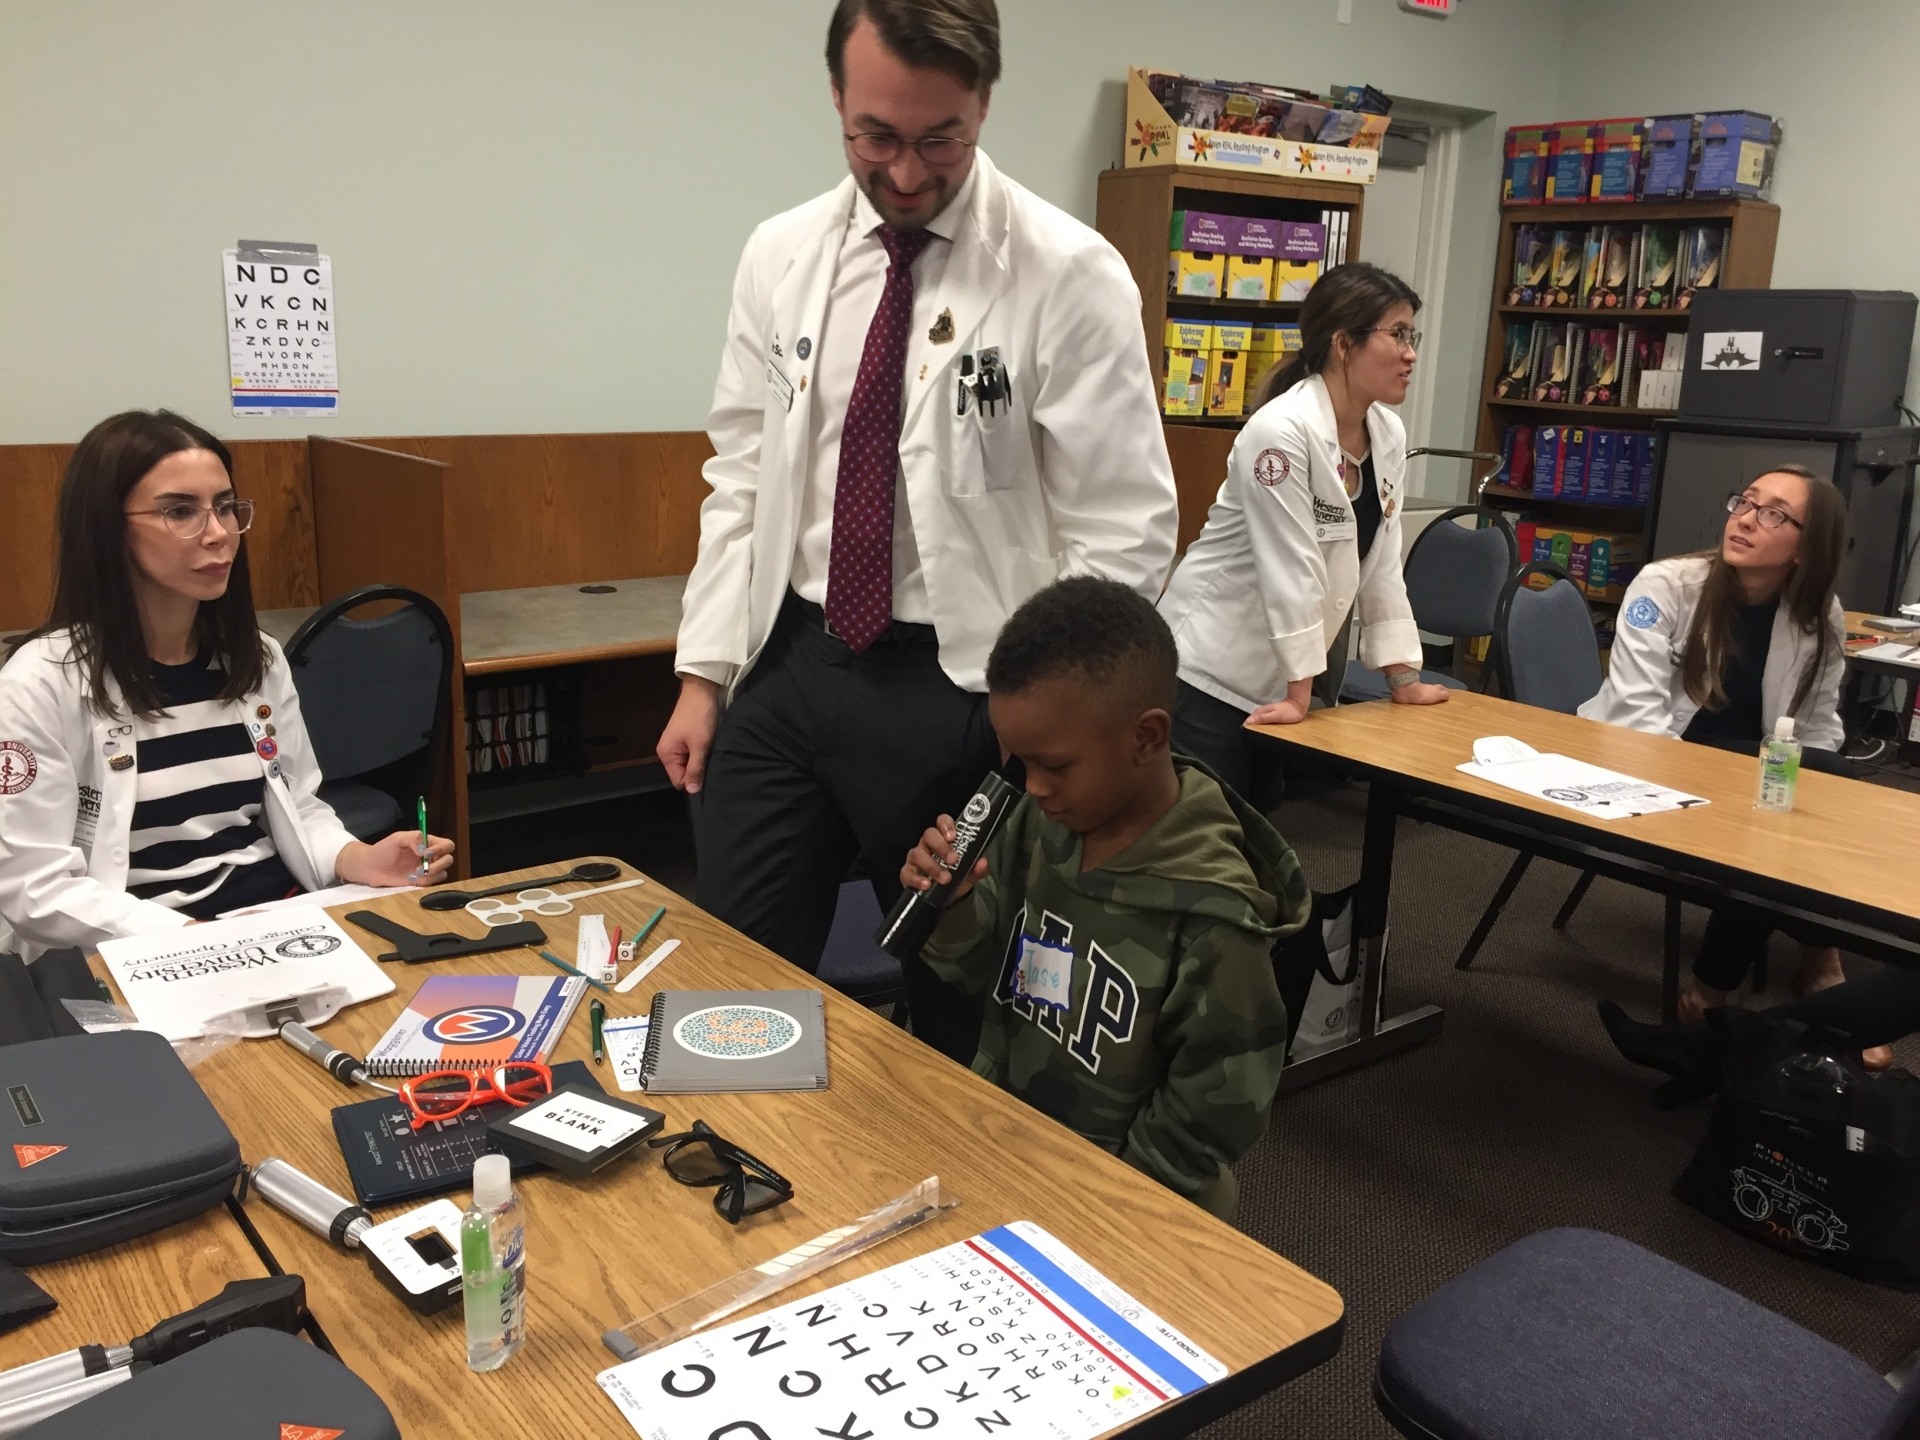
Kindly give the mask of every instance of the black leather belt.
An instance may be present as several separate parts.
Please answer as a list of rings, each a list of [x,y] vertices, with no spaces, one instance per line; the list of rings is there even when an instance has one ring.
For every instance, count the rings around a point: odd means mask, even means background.
[[[791,624],[822,632],[837,640],[841,639],[827,620],[822,607],[802,598],[790,590],[783,606],[781,618],[783,624]],[[925,645],[939,643],[934,625],[893,620],[874,641],[874,645],[916,644]]]

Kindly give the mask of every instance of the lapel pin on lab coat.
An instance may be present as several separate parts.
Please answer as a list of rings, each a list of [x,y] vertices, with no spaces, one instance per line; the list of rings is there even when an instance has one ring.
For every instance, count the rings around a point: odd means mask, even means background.
[[[952,342],[955,337],[955,328],[951,309],[943,309],[928,333],[928,340],[934,344],[943,344]]]
[[[131,755],[118,755],[109,759],[109,769],[116,771],[124,771],[133,767],[136,759]]]

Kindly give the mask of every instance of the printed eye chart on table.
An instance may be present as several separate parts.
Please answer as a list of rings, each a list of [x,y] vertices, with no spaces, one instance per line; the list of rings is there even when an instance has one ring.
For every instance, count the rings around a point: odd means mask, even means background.
[[[331,262],[316,246],[243,241],[238,248],[222,251],[233,415],[238,416],[337,414],[339,398]]]
[[[644,1440],[782,1440],[795,1435],[884,1440],[921,1434],[1005,1436],[1023,1440],[1091,1440],[1227,1375],[1226,1368],[1031,1222],[1020,1221],[745,1320],[730,1321],[599,1374],[599,1383]]]

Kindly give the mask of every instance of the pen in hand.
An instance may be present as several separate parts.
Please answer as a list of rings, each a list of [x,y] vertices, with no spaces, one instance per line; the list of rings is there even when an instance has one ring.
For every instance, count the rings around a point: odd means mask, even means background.
[[[418,852],[420,859],[415,873],[424,879],[428,873],[431,853],[426,805],[423,794],[417,800],[417,814],[420,837]]]

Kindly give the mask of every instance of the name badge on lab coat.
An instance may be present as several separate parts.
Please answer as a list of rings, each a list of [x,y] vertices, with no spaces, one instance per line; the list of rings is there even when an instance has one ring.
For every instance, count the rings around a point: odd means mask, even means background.
[[[1350,541],[1357,540],[1357,523],[1350,510],[1314,495],[1311,500],[1315,539],[1321,542]]]
[[[767,376],[769,388],[785,410],[790,411],[794,397],[794,387],[774,362],[768,361]]]

